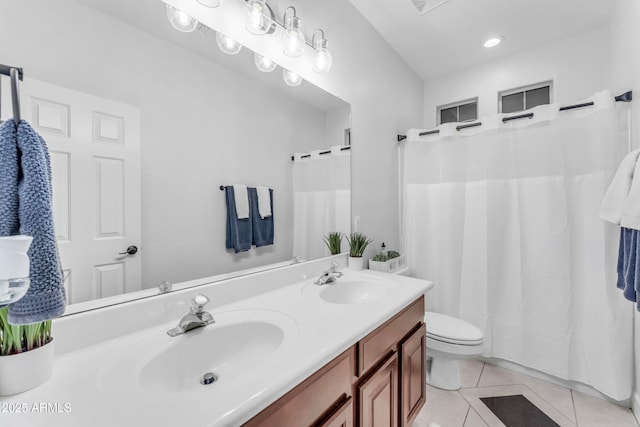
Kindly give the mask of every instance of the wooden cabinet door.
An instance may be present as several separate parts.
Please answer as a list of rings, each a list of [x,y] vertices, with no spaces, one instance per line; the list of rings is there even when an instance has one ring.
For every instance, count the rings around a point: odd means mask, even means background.
[[[353,427],[353,421],[354,417],[353,410],[353,400],[350,396],[335,413],[322,423],[317,426],[320,427]]]
[[[397,353],[393,352],[383,364],[367,379],[362,384],[358,386],[358,427],[397,427],[398,423],[398,360]]]
[[[425,403],[426,380],[425,373],[425,343],[426,327],[424,324],[404,341],[400,344],[400,378],[401,382],[400,389],[400,421],[401,427],[405,427],[410,426],[417,414]]]

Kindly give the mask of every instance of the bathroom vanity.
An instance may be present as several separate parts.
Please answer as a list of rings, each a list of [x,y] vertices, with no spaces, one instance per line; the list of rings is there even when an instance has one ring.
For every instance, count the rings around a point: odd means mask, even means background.
[[[246,423],[246,427],[271,426],[362,426],[384,425],[409,427],[425,401],[425,351],[424,298],[420,297],[409,306],[352,346],[273,404]]]
[[[334,261],[345,264],[343,255],[260,273],[66,317],[55,322],[56,357],[53,379],[32,391],[8,397],[0,397],[0,405],[22,411],[0,412],[0,426],[110,426],[124,423],[131,425],[257,426],[370,426],[383,419],[383,425],[408,426],[424,403],[424,292],[432,286],[431,282],[373,272],[352,272],[342,268],[345,274],[334,283],[318,286],[312,282]],[[174,337],[167,334],[188,311],[190,301],[197,293],[207,296],[213,302],[206,309],[214,317],[214,323]],[[209,372],[217,379],[209,385],[200,383]],[[43,403],[50,405],[45,411],[35,411]]]

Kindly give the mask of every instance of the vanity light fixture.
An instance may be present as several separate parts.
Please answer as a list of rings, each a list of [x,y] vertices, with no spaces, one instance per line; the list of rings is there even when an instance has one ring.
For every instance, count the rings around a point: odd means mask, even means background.
[[[498,45],[504,40],[504,36],[497,36],[490,38],[484,42],[483,47],[488,48],[494,47]]]
[[[177,30],[181,32],[193,32],[198,26],[199,22],[184,12],[171,6],[168,3],[166,6],[166,11],[167,17],[172,26]]]
[[[204,6],[211,8],[215,8],[219,7],[223,0],[197,0],[198,2]]]
[[[220,50],[227,54],[237,54],[242,48],[241,44],[230,37],[223,34],[217,31],[216,35],[216,39],[218,46]]]
[[[270,72],[274,70],[278,65],[270,59],[266,57],[261,55],[256,52],[254,55],[254,61],[256,66],[260,71],[265,72]]]
[[[315,50],[313,67],[312,68],[315,72],[324,74],[328,72],[331,68],[332,64],[332,57],[331,53],[327,49],[327,41],[324,35],[324,31],[321,29],[319,29],[314,32],[312,39],[313,49]],[[322,35],[316,41],[316,36],[319,32]]]
[[[248,0],[247,4],[245,8],[248,16],[247,23],[245,27],[249,32],[255,35],[263,35],[269,33],[273,33],[275,30],[275,17],[272,10],[266,2],[265,0]],[[268,11],[269,16],[266,15]]]
[[[283,69],[283,78],[286,84],[290,86],[299,86],[302,82],[303,79],[297,74],[296,73],[286,69]]]
[[[289,6],[285,11],[284,16],[285,27],[284,42],[284,54],[291,57],[299,57],[302,55],[306,42],[303,34],[301,30],[301,22],[300,18],[296,16],[296,10],[293,6]],[[287,13],[291,10],[294,11],[292,15],[287,17]]]

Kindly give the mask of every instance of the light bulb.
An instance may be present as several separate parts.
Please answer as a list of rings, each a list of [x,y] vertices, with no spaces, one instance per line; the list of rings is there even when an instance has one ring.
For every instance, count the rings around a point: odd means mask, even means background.
[[[298,57],[302,55],[305,44],[305,39],[301,29],[301,22],[299,18],[295,16],[291,16],[286,19],[284,38],[284,54],[291,57]]]
[[[216,35],[216,39],[218,46],[224,53],[231,54],[236,54],[242,49],[242,45],[233,39],[217,31]]]
[[[299,86],[302,82],[303,79],[297,74],[291,71],[284,69],[283,70],[283,78],[286,84],[290,86]]]
[[[268,58],[261,55],[257,53],[254,53],[254,61],[256,66],[260,71],[265,72],[270,72],[274,70],[276,68],[277,64]]]
[[[265,34],[268,30],[271,23],[269,18],[264,15],[264,12],[266,7],[265,0],[250,0],[246,7],[248,18],[247,23],[245,28],[252,34],[261,35]]]
[[[169,21],[176,30],[183,32],[191,32],[195,30],[198,25],[198,21],[193,18],[184,12],[173,7],[167,4],[166,7],[167,17]]]
[[[204,6],[211,8],[215,8],[219,7],[223,0],[197,0],[198,2]]]
[[[331,53],[327,49],[327,39],[321,38],[314,42],[315,55],[314,56],[314,63],[312,68],[315,72],[320,73],[327,73],[331,69],[332,63],[332,57]]]

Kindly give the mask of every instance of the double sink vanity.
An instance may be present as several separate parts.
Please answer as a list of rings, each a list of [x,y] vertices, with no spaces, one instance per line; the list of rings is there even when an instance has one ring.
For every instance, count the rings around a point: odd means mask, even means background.
[[[0,404],[33,408],[33,404],[48,403],[65,410],[0,413],[0,426],[110,426],[114,425],[273,426],[364,426],[375,425],[408,426],[424,403],[425,357],[424,292],[432,286],[431,282],[367,271],[355,272],[340,267],[341,277],[320,285],[314,283],[332,261],[344,264],[344,257],[337,256],[179,291],[151,299],[141,300],[62,318],[53,325],[57,349],[53,378],[37,389],[0,399]],[[187,316],[191,300],[195,301],[193,312],[214,318],[197,328]],[[179,322],[185,327],[184,333],[174,333]]]

